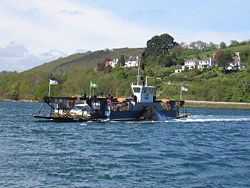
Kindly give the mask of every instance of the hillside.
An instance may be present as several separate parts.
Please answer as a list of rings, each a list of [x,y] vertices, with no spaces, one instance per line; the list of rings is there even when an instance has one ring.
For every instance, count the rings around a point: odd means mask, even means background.
[[[42,100],[43,97],[48,95],[48,80],[51,79],[57,80],[60,84],[52,86],[52,95],[57,96],[67,96],[88,94],[90,80],[100,86],[99,89],[95,89],[95,94],[102,95],[110,94],[114,96],[131,96],[131,91],[130,87],[131,83],[136,81],[137,68],[127,68],[121,67],[99,71],[97,69],[98,65],[102,63],[105,58],[120,58],[122,54],[126,59],[130,56],[137,56],[144,52],[142,60],[145,68],[143,72],[149,77],[148,82],[158,87],[157,97],[179,99],[180,95],[180,88],[181,84],[189,89],[187,92],[183,91],[182,95],[183,99],[190,100],[197,100],[220,101],[250,102],[250,43],[241,43],[236,45],[223,48],[224,51],[228,53],[240,52],[243,63],[246,69],[226,73],[222,71],[221,67],[208,68],[201,70],[194,69],[179,73],[174,73],[174,70],[180,67],[185,59],[210,57],[219,47],[200,50],[200,49],[185,48],[173,42],[172,37],[173,46],[170,45],[169,49],[159,47],[157,50],[155,39],[158,40],[159,36],[153,38],[147,42],[147,46],[151,41],[152,47],[131,49],[127,48],[108,50],[102,50],[75,54],[49,62],[21,73],[13,72],[4,72],[0,73],[0,100],[8,99],[17,100]],[[168,35],[161,35],[165,37],[171,37]]]
[[[107,58],[108,57],[112,59],[114,58],[118,58],[122,55],[125,55],[126,59],[130,56],[136,56],[142,53],[143,49],[135,48],[137,49],[121,48],[122,49],[118,49],[108,50],[110,49],[105,50],[101,50],[92,52],[80,53],[74,54],[67,57],[57,59],[57,60],[46,63],[42,65],[36,67],[28,71],[38,71],[43,72],[58,73],[62,73],[67,72],[78,69],[83,69],[97,67],[97,65],[103,61],[103,59]]]
[[[103,81],[105,84],[105,74],[100,73],[96,71],[97,66],[106,58],[118,58],[122,55],[124,55],[126,59],[130,56],[136,56],[141,54],[144,49],[137,48],[133,49],[129,48],[120,48],[122,49],[105,50],[101,50],[93,52],[80,53],[71,55],[67,57],[61,58],[30,69],[21,73],[13,72],[7,72],[5,71],[0,74],[0,99],[29,100],[40,100],[48,94],[48,79],[54,79],[58,80],[60,84],[53,87],[53,94],[62,95],[70,95],[81,94],[87,90],[90,80],[96,81],[97,80]],[[108,89],[108,82],[107,87]]]

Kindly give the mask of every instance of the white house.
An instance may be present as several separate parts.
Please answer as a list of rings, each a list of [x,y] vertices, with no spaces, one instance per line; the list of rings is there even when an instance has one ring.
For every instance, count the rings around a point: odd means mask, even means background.
[[[240,57],[240,53],[239,52],[235,52],[235,56],[233,57],[233,61],[231,62],[227,68],[227,70],[233,70],[244,69],[244,66],[242,66],[241,58]]]
[[[186,60],[184,63],[184,64],[181,69],[179,69],[175,70],[175,73],[179,73],[182,72],[186,69],[201,69],[209,67],[216,66],[215,60],[211,58],[207,58],[205,59],[198,59]]]
[[[175,73],[180,73],[184,71],[184,69],[177,69],[176,68]]]
[[[190,69],[195,69],[193,68],[201,69],[209,67],[214,66],[216,65],[215,60],[211,58],[208,58],[204,59],[196,59],[188,60],[184,62],[184,67]]]
[[[139,57],[137,56],[138,57],[134,57],[130,56],[129,58],[125,63],[125,67],[137,67],[139,64]]]
[[[113,60],[106,63],[106,66],[110,65],[112,68],[118,67],[118,60],[120,59],[116,58],[114,59]]]

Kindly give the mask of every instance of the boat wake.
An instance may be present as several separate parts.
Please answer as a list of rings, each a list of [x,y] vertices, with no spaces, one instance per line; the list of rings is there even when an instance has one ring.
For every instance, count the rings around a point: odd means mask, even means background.
[[[231,117],[233,116],[227,117],[223,117],[210,115],[206,116],[200,116],[196,115],[198,116],[186,117],[188,118],[175,119],[158,116],[159,120],[157,121],[150,121],[152,120],[144,121],[146,120],[140,121],[122,121],[124,123],[129,124],[133,124],[137,123],[141,124],[154,123],[193,123],[212,122],[250,122],[250,118],[246,117]],[[121,121],[99,121],[101,123],[121,123]],[[80,125],[87,125],[92,123],[96,123],[96,121],[90,121],[88,122],[83,123]]]
[[[206,116],[202,116],[196,115],[198,116],[193,116],[185,118],[177,119],[171,119],[160,116],[158,122],[182,122],[186,123],[193,122],[245,122],[250,121],[250,118],[248,117],[232,117],[234,116],[227,117],[223,117],[210,115]]]
[[[172,121],[165,120],[167,121],[164,122],[239,122],[250,121],[250,118],[241,118],[235,119],[227,118],[229,119],[225,118],[217,118],[219,119],[215,118],[201,119],[191,119],[187,118],[185,119],[180,119]]]

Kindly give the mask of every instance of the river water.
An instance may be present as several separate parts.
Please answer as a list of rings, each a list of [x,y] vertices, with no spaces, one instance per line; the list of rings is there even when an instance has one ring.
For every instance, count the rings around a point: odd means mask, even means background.
[[[42,187],[135,187],[250,187],[250,110],[236,110],[194,109],[188,109],[192,116],[182,120],[170,120],[159,122],[141,122],[71,123],[40,122],[30,117],[18,115],[34,113],[39,109],[40,103],[0,103],[0,187]]]

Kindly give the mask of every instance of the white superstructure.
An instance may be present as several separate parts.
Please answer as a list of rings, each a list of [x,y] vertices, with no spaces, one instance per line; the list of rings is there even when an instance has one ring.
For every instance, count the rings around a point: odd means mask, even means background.
[[[154,98],[156,90],[156,87],[154,86],[150,86],[134,85],[132,83],[131,88],[132,86],[133,95],[136,96],[136,102],[154,102]]]

